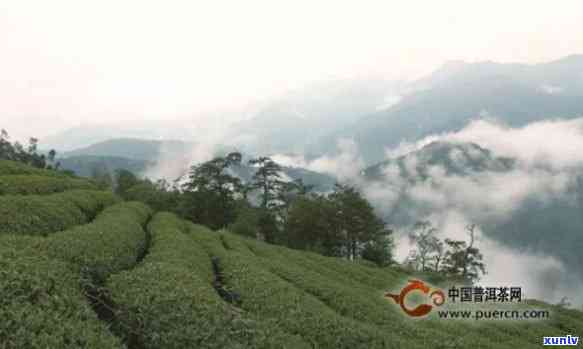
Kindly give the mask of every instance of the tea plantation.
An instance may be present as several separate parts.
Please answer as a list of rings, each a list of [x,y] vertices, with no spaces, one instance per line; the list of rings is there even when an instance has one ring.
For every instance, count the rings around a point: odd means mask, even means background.
[[[4,161],[0,164],[0,348],[514,348],[541,348],[543,336],[583,335],[583,313],[534,301],[522,302],[520,308],[548,309],[551,318],[544,320],[441,320],[433,313],[422,319],[408,318],[397,305],[383,296],[386,291],[397,292],[412,278],[417,277],[397,268],[380,268],[268,244],[223,231],[213,231],[180,219],[171,213],[155,212],[140,202],[124,202],[110,193],[100,191],[87,181]]]

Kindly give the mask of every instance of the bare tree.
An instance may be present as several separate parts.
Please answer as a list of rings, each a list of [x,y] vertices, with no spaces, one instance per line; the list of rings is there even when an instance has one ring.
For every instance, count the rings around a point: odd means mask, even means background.
[[[472,250],[474,246],[475,238],[475,234],[476,224],[468,224],[465,229],[470,238],[470,241],[466,249],[465,248],[463,263],[463,269],[462,276],[466,278],[468,274],[469,260],[471,253]]]
[[[434,258],[435,250],[439,243],[439,239],[434,235],[437,231],[431,224],[429,221],[420,221],[415,224],[412,231],[409,234],[410,241],[416,245],[416,251],[411,254],[415,259],[417,266],[417,270],[426,271],[430,260]]]
[[[433,258],[434,262],[433,267],[434,271],[437,272],[441,271],[441,264],[443,261],[446,255],[446,247],[445,243],[437,238],[435,238],[433,242],[433,246],[434,254]]]
[[[479,279],[480,275],[486,273],[483,261],[483,256],[479,250],[475,245],[476,239],[476,232],[477,224],[469,224],[465,229],[469,237],[469,242],[461,240],[453,240],[447,239],[445,240],[448,250],[445,256],[444,263],[446,266],[446,271],[451,274],[461,276],[466,280],[473,282]]]
[[[563,296],[560,301],[556,304],[557,306],[563,308],[567,308],[571,307],[572,304],[571,303],[569,300],[569,298],[565,296]]]

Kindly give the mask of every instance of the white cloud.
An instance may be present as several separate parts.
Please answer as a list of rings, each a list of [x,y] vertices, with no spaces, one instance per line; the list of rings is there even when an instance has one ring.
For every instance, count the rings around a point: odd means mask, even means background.
[[[583,146],[583,118],[568,120],[549,120],[532,123],[520,128],[511,128],[489,121],[483,120],[475,121],[459,133],[444,135],[443,139],[449,139],[470,142],[474,142],[499,154],[516,158],[523,162],[525,166],[550,166],[558,170],[580,165],[583,161],[583,154],[580,150]]]
[[[435,135],[433,136],[429,136],[422,139],[416,142],[401,141],[399,145],[395,147],[385,149],[385,154],[386,158],[391,159],[399,157],[420,149],[429,144],[440,139],[440,136]]]
[[[569,120],[558,119],[535,122],[519,128],[512,128],[499,123],[492,119],[485,119],[475,120],[459,132],[432,135],[415,142],[402,142],[398,147],[385,149],[388,158],[392,157],[396,154],[404,154],[417,150],[434,141],[472,142],[493,151],[498,155],[516,158],[528,167],[538,166],[551,167],[557,170],[578,166],[583,163],[583,153],[579,150],[583,148],[583,117]]]
[[[390,95],[386,96],[382,104],[376,107],[376,110],[380,110],[387,109],[394,106],[399,103],[402,99],[403,97],[399,95]]]
[[[353,180],[357,178],[364,167],[365,163],[359,152],[358,144],[353,139],[339,139],[337,142],[337,149],[338,151],[336,155],[326,155],[309,161],[302,156],[293,156],[281,154],[277,154],[270,156],[273,160],[282,165],[296,167],[302,167],[317,172],[326,173],[331,175],[342,181]]]
[[[566,297],[574,304],[583,303],[583,295],[579,292],[583,284],[578,277],[568,273],[565,265],[555,258],[540,252],[531,251],[527,249],[519,250],[505,246],[487,237],[481,231],[477,226],[476,235],[476,245],[483,254],[486,267],[486,274],[481,277],[479,284],[485,287],[496,287],[505,286],[522,288],[524,298],[542,299],[555,304],[560,301],[562,297]],[[426,217],[438,230],[439,239],[469,240],[465,227],[471,222],[465,213],[452,209],[432,214]],[[414,247],[409,240],[406,233],[408,228],[403,227],[397,237],[395,256],[397,261],[404,261],[409,253]]]
[[[559,86],[547,85],[543,85],[538,88],[545,93],[553,95],[556,94],[561,94],[564,90],[563,88]]]
[[[194,165],[210,160],[215,156],[224,139],[226,130],[225,125],[214,123],[196,127],[191,130],[195,140],[189,152],[185,154],[174,154],[166,150],[163,144],[160,154],[154,165],[146,169],[144,176],[153,179],[161,179],[174,180],[185,175],[189,168]]]
[[[383,170],[384,179],[363,188],[365,194],[380,212],[389,215],[399,202],[413,202],[412,206],[407,205],[407,216],[417,220],[430,220],[439,230],[442,238],[465,239],[464,227],[469,223],[487,224],[502,223],[528,200],[534,200],[545,205],[553,201],[574,199],[570,188],[575,180],[576,170],[583,167],[583,118],[571,120],[552,120],[533,123],[519,128],[506,127],[491,120],[477,120],[458,132],[431,136],[414,143],[403,143],[396,148],[386,150],[389,156],[417,150],[434,141],[473,142],[493,152],[493,156],[508,156],[517,160],[513,169],[505,171],[488,170],[467,176],[448,174],[442,166],[429,166],[430,179],[423,181],[419,177],[413,185],[403,177],[398,167],[392,163]],[[583,302],[583,297],[575,291],[583,285],[578,275],[568,274],[567,269],[557,258],[547,255],[541,250],[515,250],[481,235],[479,246],[484,254],[488,272],[482,284],[522,286],[529,297],[544,299],[556,303],[565,295],[573,302]],[[398,238],[397,258],[405,258],[411,247],[403,234],[409,228],[401,221],[396,228],[401,234]],[[459,151],[448,154],[454,163],[462,165],[466,159]],[[469,157],[476,159],[484,158],[477,149],[469,147]],[[412,160],[404,164],[408,171],[420,162],[415,156],[410,156]]]
[[[307,168],[309,167],[309,163],[303,155],[289,155],[279,154],[275,154],[270,156],[272,160],[279,164],[283,166],[292,167],[298,167]]]

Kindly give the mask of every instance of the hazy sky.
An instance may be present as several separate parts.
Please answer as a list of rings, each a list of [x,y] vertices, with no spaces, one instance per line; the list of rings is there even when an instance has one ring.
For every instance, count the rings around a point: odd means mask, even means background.
[[[380,74],[387,77],[414,78],[427,73],[449,59],[536,62],[551,60],[573,53],[583,53],[583,1],[446,1],[266,1],[166,1],[0,0],[0,125],[16,135],[32,133],[42,135],[75,123],[147,118],[156,119],[183,117],[218,106],[233,107],[246,101],[268,96],[311,80],[359,75]]]

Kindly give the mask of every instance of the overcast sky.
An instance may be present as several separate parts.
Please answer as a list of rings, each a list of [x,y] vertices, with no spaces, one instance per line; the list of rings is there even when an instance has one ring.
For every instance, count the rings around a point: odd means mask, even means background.
[[[318,79],[378,74],[393,78],[416,78],[431,71],[447,60],[452,59],[534,63],[551,60],[573,53],[583,53],[583,0],[533,1],[411,1],[254,1],[160,1],[0,0],[0,125],[17,136],[33,133],[41,136],[67,126],[84,122],[176,118],[219,107],[231,107]]]

